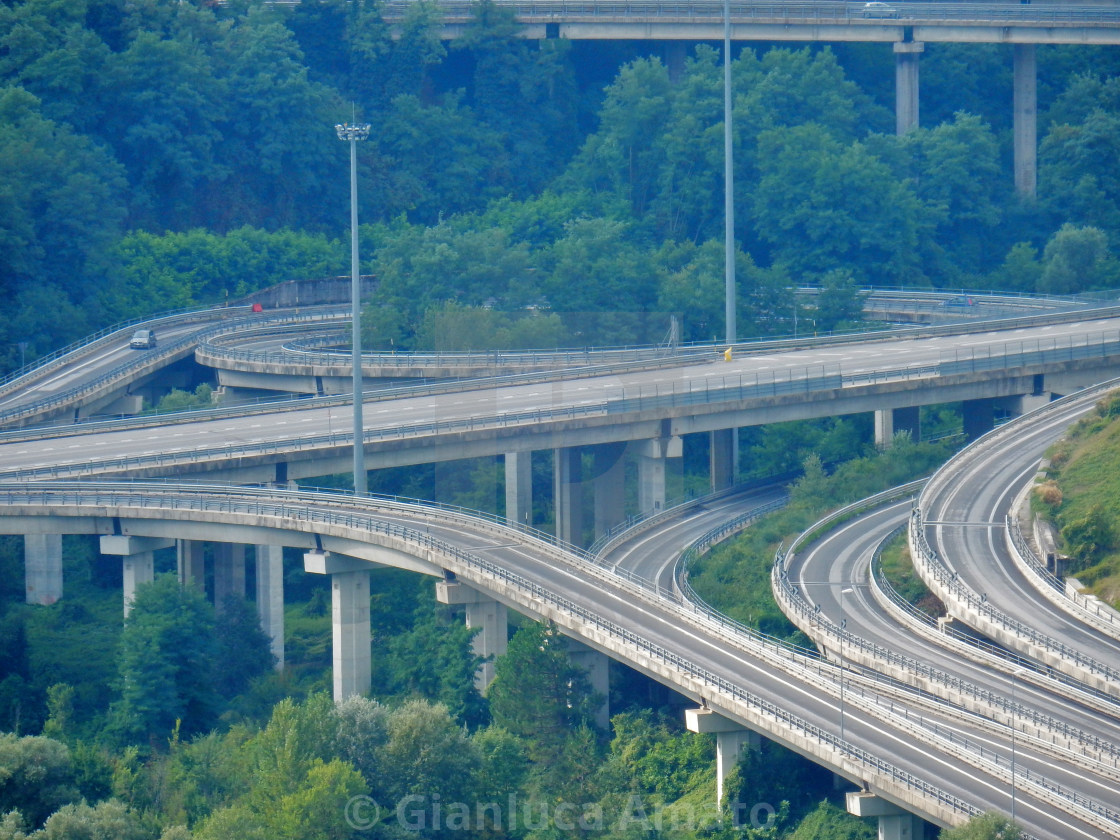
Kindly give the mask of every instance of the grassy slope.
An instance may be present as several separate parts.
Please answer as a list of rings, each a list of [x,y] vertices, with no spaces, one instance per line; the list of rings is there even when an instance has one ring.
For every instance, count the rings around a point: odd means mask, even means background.
[[[1053,518],[1059,528],[1084,517],[1096,507],[1112,525],[1113,539],[1088,565],[1082,566],[1075,558],[1070,570],[1095,594],[1116,606],[1120,606],[1120,418],[1097,414],[1079,423],[1071,430],[1070,435],[1051,450],[1051,476],[1061,490],[1062,500]]]

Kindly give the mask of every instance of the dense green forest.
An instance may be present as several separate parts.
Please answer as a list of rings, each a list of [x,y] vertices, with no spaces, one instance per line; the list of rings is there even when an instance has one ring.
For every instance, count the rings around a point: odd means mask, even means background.
[[[227,302],[283,280],[345,274],[348,263],[348,151],[332,127],[353,117],[374,127],[358,154],[363,271],[376,279],[364,318],[370,348],[458,348],[608,344],[659,341],[676,314],[688,341],[723,335],[722,65],[718,45],[694,44],[682,69],[670,73],[662,43],[526,41],[503,9],[482,2],[461,39],[440,41],[438,9],[418,1],[391,27],[377,2],[207,3],[142,0],[1,0],[0,10],[0,374],[108,325],[168,310]],[[23,606],[19,540],[0,541],[0,838],[449,837],[601,837],[867,838],[874,829],[838,811],[831,778],[769,744],[740,768],[738,797],[774,808],[765,824],[730,827],[716,821],[712,743],[683,732],[671,696],[634,674],[616,673],[611,732],[594,728],[594,699],[546,625],[521,625],[487,697],[474,690],[469,634],[416,576],[387,572],[374,586],[374,691],[336,708],[329,700],[329,594],[288,557],[287,669],[276,673],[246,604],[213,605],[163,576],[138,596],[132,619],[121,627],[119,575],[87,540],[66,539],[67,598],[46,609]],[[1003,45],[928,44],[922,58],[922,127],[898,138],[893,132],[893,53],[885,44],[735,45],[733,66],[736,247],[740,337],[836,329],[859,325],[859,289],[870,284],[1077,294],[1120,286],[1120,178],[1120,56],[1109,48],[1039,47],[1039,195],[1023,200],[1011,188],[1011,50]],[[814,514],[825,499],[932,466],[946,450],[930,443],[877,458],[858,417],[748,432],[744,458],[763,473],[802,470],[790,510],[743,545],[715,552],[696,579],[701,593],[745,621],[797,638],[757,585],[772,546]],[[446,491],[468,506],[495,510],[495,465],[479,462],[440,478]],[[372,477],[382,490],[436,498],[435,471],[413,470]],[[426,824],[417,830],[380,811],[413,795]],[[504,804],[469,826],[450,804],[467,801]],[[822,290],[813,309],[800,312],[791,289],[809,284]],[[699,480],[686,469],[676,488],[685,493]],[[830,476],[819,466],[859,457]]]
[[[376,2],[174,4],[117,0],[8,0],[0,5],[0,320],[0,366],[10,368],[106,325],[168,309],[224,302],[283,279],[345,273],[348,214],[347,150],[332,126],[353,116],[374,126],[358,157],[364,269],[381,287],[371,305],[371,337],[385,347],[433,342],[430,311],[451,305],[554,315],[508,340],[613,345],[662,337],[669,312],[681,315],[688,340],[722,335],[722,72],[717,49],[698,43],[679,74],[670,75],[660,43],[525,41],[503,9],[483,3],[461,39],[440,42],[437,9],[417,2],[399,24],[387,25]],[[736,45],[733,76],[740,335],[790,332],[792,285],[818,284],[837,295],[838,305],[821,307],[814,329],[829,330],[851,320],[850,289],[867,284],[990,288],[1071,293],[1115,287],[1120,188],[1114,167],[1120,110],[1117,53],[1107,48],[1039,47],[1039,198],[1025,202],[1014,194],[1010,169],[1010,50],[1004,46],[929,44],[922,58],[922,127],[900,138],[893,134],[893,53],[883,44]]]

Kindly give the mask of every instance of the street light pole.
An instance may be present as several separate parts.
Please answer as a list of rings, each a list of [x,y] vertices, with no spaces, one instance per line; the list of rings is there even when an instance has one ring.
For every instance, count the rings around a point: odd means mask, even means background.
[[[842,742],[845,736],[845,728],[844,671],[844,641],[846,630],[846,620],[844,616],[844,595],[853,591],[852,587],[841,588],[839,600],[840,604],[840,666],[841,670],[840,679],[840,738]]]
[[[354,495],[365,496],[367,491],[364,457],[363,391],[361,361],[361,294],[359,260],[359,240],[357,206],[357,183],[356,142],[367,138],[371,128],[370,124],[345,123],[335,125],[338,138],[350,144],[351,277],[352,319],[353,439],[353,465]]]
[[[724,0],[723,8],[724,26],[724,81],[724,179],[725,201],[725,314],[726,340],[729,346],[735,343],[737,330],[736,319],[735,259],[734,222],[733,161],[733,148],[731,74],[731,44],[730,5],[729,0]]]
[[[1011,719],[1011,798],[1010,817],[1013,824],[1015,822],[1016,810],[1016,732],[1014,717],[1017,706],[1017,683],[1019,675],[1026,673],[1025,669],[1017,669],[1011,673],[1012,700]]]

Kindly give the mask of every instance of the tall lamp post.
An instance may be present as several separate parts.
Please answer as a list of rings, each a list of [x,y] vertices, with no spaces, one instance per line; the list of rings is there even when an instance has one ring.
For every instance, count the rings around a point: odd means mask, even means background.
[[[734,344],[737,337],[736,310],[734,222],[732,98],[730,0],[724,0],[723,10],[724,24],[724,77],[723,81],[724,105],[724,179],[725,201],[725,314],[726,340],[729,346]]]
[[[868,586],[868,583],[862,583],[842,581],[806,581],[800,580],[795,584],[799,587],[811,587],[815,586],[828,587],[840,587],[839,598],[839,631],[840,635],[839,650],[839,665],[841,669],[839,699],[839,731],[841,740],[844,740],[845,732],[845,717],[844,658],[844,640],[846,632],[845,603],[845,595],[854,592],[856,587]],[[820,613],[821,607],[817,603],[816,612]]]
[[[1010,816],[1011,822],[1015,823],[1016,811],[1016,731],[1014,718],[1017,707],[1017,682],[1019,676],[1027,673],[1025,669],[1017,669],[1011,673],[1012,705],[1011,716],[1011,799]]]
[[[352,302],[352,368],[353,390],[353,466],[354,494],[361,497],[367,494],[366,476],[364,462],[363,404],[362,399],[363,391],[361,361],[361,293],[359,263],[359,240],[357,206],[357,183],[356,142],[367,138],[371,128],[370,124],[345,123],[335,125],[338,138],[350,144],[350,186]]]

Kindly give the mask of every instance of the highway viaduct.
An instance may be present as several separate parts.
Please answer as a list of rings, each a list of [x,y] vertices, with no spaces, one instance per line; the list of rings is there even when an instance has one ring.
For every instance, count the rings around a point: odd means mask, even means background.
[[[1120,9],[1114,6],[998,2],[978,3],[891,2],[886,8],[868,13],[861,2],[730,2],[728,29],[732,42],[890,42],[895,55],[896,131],[900,135],[919,125],[919,58],[928,42],[1009,44],[1013,52],[1013,138],[1015,187],[1022,196],[1034,196],[1037,182],[1037,44],[1120,44]],[[585,3],[559,0],[497,0],[496,5],[513,9],[526,38],[657,40],[668,42],[667,61],[671,71],[683,67],[685,42],[718,42],[724,39],[724,4],[716,0],[682,0],[678,2],[629,2],[625,0],[591,0]],[[446,0],[440,3],[445,38],[457,37],[470,22],[470,5]],[[385,5],[385,15],[390,21],[405,15],[408,3],[398,0]]]
[[[736,359],[739,367],[721,357],[637,372],[622,369],[549,385],[543,393],[534,385],[487,386],[476,405],[465,392],[452,393],[442,407],[424,403],[425,422],[393,427],[377,436],[384,444],[371,455],[381,466],[399,443],[401,464],[474,453],[503,454],[517,453],[515,439],[525,437],[524,449],[553,448],[559,461],[582,447],[613,445],[627,439],[644,441],[640,457],[662,461],[674,454],[673,439],[692,432],[723,432],[737,425],[786,418],[877,410],[893,419],[895,406],[910,409],[926,402],[965,400],[979,416],[976,428],[989,427],[995,402],[1031,402],[1108,377],[1120,356],[1113,314],[1081,315],[1049,320],[1035,335],[1016,322],[1014,330],[951,338],[952,349],[937,345],[930,335],[858,343],[844,351],[836,345],[770,353],[769,357],[790,355],[778,369],[764,352]],[[472,606],[483,625],[482,639],[497,637],[507,603],[459,584],[446,562],[434,563],[415,551],[393,551],[391,546],[372,547],[312,523],[264,539],[260,530],[222,526],[212,533],[198,525],[198,514],[132,516],[110,503],[71,517],[64,499],[47,516],[6,503],[1,517],[5,531],[25,534],[41,551],[40,563],[31,551],[28,579],[40,596],[61,589],[61,574],[52,577],[58,535],[72,532],[101,534],[103,552],[121,555],[130,586],[151,575],[151,551],[178,542],[183,578],[197,579],[200,541],[209,540],[224,546],[257,544],[258,601],[264,625],[277,632],[275,605],[281,601],[276,549],[295,540],[306,550],[306,568],[332,575],[336,695],[359,692],[368,666],[369,564],[394,565],[441,576],[444,600]],[[244,441],[217,447],[198,444],[125,454],[127,437],[143,427],[133,422],[128,431],[94,427],[21,432],[0,443],[3,479],[27,487],[53,475],[174,475],[242,481],[276,481],[279,462],[285,471],[307,476],[345,470],[346,440],[284,434],[263,445]],[[237,590],[239,558],[232,549],[222,553],[215,569],[216,589]],[[179,432],[165,418],[150,426],[165,443]],[[654,466],[645,468],[646,497],[656,497],[659,470]],[[199,440],[214,440],[217,419],[201,421]],[[942,811],[909,804],[942,825],[952,821]],[[432,400],[441,396],[434,392],[392,402],[405,415],[407,399]],[[89,458],[101,444],[122,454]],[[895,794],[886,798],[897,805],[911,802]],[[596,488],[617,496],[616,484]],[[831,361],[802,355],[825,352]],[[597,398],[587,399],[588,387],[599,389]],[[648,453],[649,441],[658,441],[658,452]]]

